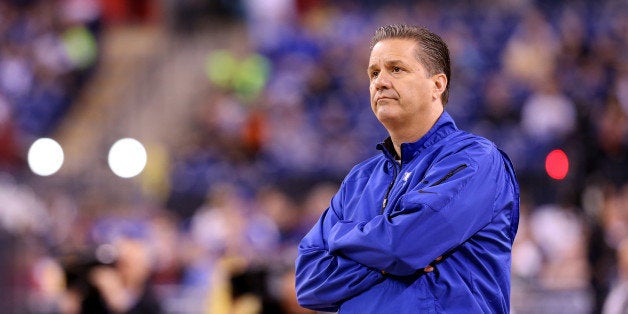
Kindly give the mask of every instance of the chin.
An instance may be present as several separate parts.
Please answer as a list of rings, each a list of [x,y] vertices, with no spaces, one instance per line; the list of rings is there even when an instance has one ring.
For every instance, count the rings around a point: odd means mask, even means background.
[[[385,125],[393,123],[397,120],[397,115],[395,115],[390,113],[386,113],[378,112],[380,113],[376,114],[376,117],[380,122],[381,123]]]
[[[388,118],[393,117],[398,115],[398,108],[395,108],[391,106],[385,105],[380,105],[376,107],[375,111],[375,115],[379,118]]]

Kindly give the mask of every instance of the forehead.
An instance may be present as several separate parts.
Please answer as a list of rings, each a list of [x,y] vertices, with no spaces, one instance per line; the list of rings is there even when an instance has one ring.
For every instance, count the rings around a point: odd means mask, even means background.
[[[396,60],[404,62],[418,62],[417,57],[417,43],[411,39],[387,39],[377,42],[371,51],[369,62],[369,66],[382,62],[393,60]]]

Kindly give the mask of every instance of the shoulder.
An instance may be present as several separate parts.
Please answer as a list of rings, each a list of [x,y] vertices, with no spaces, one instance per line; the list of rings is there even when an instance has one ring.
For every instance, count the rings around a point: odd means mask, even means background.
[[[454,133],[453,133],[442,141],[441,141],[440,145],[446,149],[444,150],[454,153],[459,152],[463,153],[484,155],[499,154],[499,150],[493,142],[488,139],[481,136],[464,131],[459,131]]]
[[[503,157],[501,152],[495,144],[488,139],[481,136],[464,131],[458,131],[451,134],[445,138],[438,144],[436,149],[437,155],[434,160],[438,162],[440,160],[449,160],[454,159],[469,165],[481,165],[492,164],[496,166],[503,164]]]

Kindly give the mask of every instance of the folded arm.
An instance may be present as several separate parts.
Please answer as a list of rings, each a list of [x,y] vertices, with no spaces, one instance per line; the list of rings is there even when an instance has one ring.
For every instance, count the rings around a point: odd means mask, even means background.
[[[345,257],[330,253],[327,246],[327,237],[332,226],[340,221],[332,209],[328,209],[321,217],[317,223],[303,239],[298,247],[298,256],[296,260],[296,288],[298,301],[301,306],[320,311],[336,311],[342,302],[365,291],[382,280],[383,276],[379,271],[367,267]]]
[[[463,243],[492,220],[496,195],[502,187],[507,185],[504,175],[504,165],[500,154],[481,150],[467,150],[440,160],[430,168],[418,186],[406,192],[392,211],[375,217],[369,221],[341,221],[331,228],[328,245],[331,253],[342,255],[366,266],[382,270],[391,274],[401,276],[410,275],[421,269],[438,257],[448,252]]]

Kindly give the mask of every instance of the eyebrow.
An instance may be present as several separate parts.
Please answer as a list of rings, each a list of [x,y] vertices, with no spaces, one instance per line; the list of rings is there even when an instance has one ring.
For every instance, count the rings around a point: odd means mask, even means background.
[[[384,62],[385,66],[406,65],[405,64],[403,61],[396,59],[392,59],[394,60],[388,60]],[[368,66],[367,71],[370,72],[372,72],[370,71],[378,66],[377,64],[376,64],[372,64]]]

